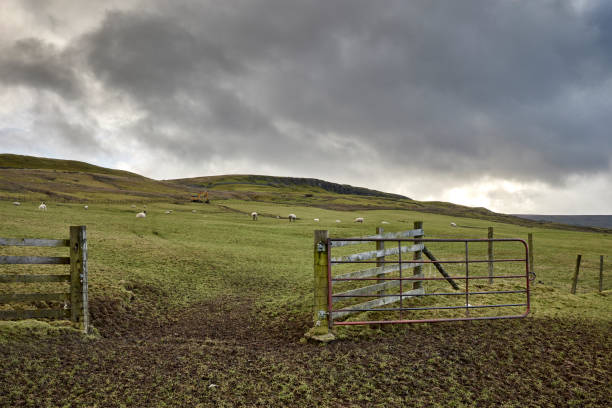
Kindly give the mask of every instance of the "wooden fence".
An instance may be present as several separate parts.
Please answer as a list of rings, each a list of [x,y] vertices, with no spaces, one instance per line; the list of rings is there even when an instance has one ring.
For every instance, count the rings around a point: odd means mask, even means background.
[[[56,239],[0,238],[0,246],[37,247],[69,247],[69,256],[65,257],[31,256],[0,256],[0,265],[14,264],[23,265],[69,265],[69,274],[0,274],[0,283],[22,283],[26,284],[43,283],[69,283],[70,292],[50,293],[7,293],[3,290],[0,294],[0,304],[19,303],[28,303],[40,301],[55,301],[64,302],[64,307],[27,310],[22,309],[8,310],[0,310],[0,320],[16,320],[32,318],[46,318],[69,319],[85,331],[89,330],[87,267],[87,242],[85,226],[70,226],[70,239]]]
[[[578,254],[576,259],[576,263],[574,271],[572,278],[572,284],[570,292],[573,294],[576,294],[580,269],[581,267],[582,255]],[[598,290],[600,294],[603,290],[603,282],[604,260],[604,255],[600,255],[599,260],[599,269]]]
[[[348,262],[363,261],[376,258],[376,266],[336,276],[336,279],[382,278],[386,275],[400,270],[399,264],[385,264],[385,257],[408,252],[413,253],[412,260],[422,261],[424,245],[417,242],[409,246],[385,248],[383,241],[377,241],[375,250],[331,258],[328,253],[333,248],[365,243],[361,241],[339,240],[332,241],[330,245],[327,244],[329,235],[327,230],[316,230],[314,234],[314,326],[305,336],[325,341],[325,336],[333,337],[330,331],[332,319],[343,318],[353,313],[358,313],[360,309],[369,309],[400,301],[402,298],[407,299],[411,295],[424,293],[422,282],[418,280],[414,281],[410,290],[404,291],[396,296],[386,296],[351,306],[352,311],[334,312],[332,316],[328,316],[330,303],[345,296],[363,296],[370,295],[375,296],[401,285],[400,280],[374,280],[374,284],[340,293],[330,296],[329,285],[330,285],[328,273],[331,273],[329,261],[334,262]],[[422,222],[414,222],[414,230],[391,233],[384,233],[383,228],[377,228],[376,235],[366,236],[359,239],[386,239],[419,238],[423,236]],[[401,266],[413,270],[413,278],[423,277],[421,262],[415,262]]]

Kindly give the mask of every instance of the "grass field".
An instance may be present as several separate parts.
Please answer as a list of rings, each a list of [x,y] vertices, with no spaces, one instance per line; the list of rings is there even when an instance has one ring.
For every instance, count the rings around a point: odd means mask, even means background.
[[[607,406],[610,402],[612,314],[609,257],[603,294],[598,294],[596,264],[600,254],[610,255],[611,234],[543,229],[401,210],[335,211],[306,206],[227,200],[209,205],[149,203],[146,219],[137,219],[130,205],[90,204],[88,211],[78,204],[48,202],[48,212],[36,211],[37,203],[27,202],[18,207],[0,201],[0,237],[67,238],[69,225],[87,225],[89,248],[90,308],[97,336],[84,336],[60,322],[0,322],[0,354],[4,357],[0,377],[0,406],[87,406],[106,407],[129,406],[324,406],[332,407],[409,406]],[[302,342],[302,335],[312,326],[312,245],[314,229],[328,229],[331,235],[347,237],[372,234],[384,219],[387,232],[411,229],[414,221],[422,219],[427,237],[486,238],[487,226],[493,226],[497,237],[525,238],[528,232],[534,233],[536,282],[532,294],[532,315],[522,320],[340,329],[338,342],[325,346]],[[582,271],[578,295],[568,294],[576,254],[580,252],[590,268]],[[27,291],[24,286],[4,285],[0,291]],[[0,255],[24,253],[20,248],[2,248]],[[38,254],[61,254],[62,249],[35,249]],[[292,212],[300,217],[295,224],[281,218]],[[249,220],[251,210],[262,214],[257,222]],[[358,215],[367,218],[363,225],[350,222]],[[27,270],[6,266],[3,273]]]

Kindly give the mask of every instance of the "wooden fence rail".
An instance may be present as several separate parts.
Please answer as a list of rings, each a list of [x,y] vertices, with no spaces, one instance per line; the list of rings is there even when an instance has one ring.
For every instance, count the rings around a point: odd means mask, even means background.
[[[87,333],[89,328],[87,265],[87,242],[85,226],[70,226],[70,239],[0,238],[0,246],[51,247],[68,247],[71,255],[67,257],[19,256],[0,256],[0,265],[70,265],[70,272],[66,274],[0,274],[0,283],[57,283],[68,282],[70,287],[69,293],[0,293],[0,304],[24,303],[39,301],[53,301],[64,302],[65,306],[60,308],[27,310],[22,309],[8,310],[0,310],[0,320],[15,320],[33,318],[52,318],[63,319],[68,318]]]

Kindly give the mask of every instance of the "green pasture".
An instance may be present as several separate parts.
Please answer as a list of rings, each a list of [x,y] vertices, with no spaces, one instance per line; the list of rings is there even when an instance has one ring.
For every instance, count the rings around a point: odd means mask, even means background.
[[[90,300],[113,299],[122,303],[145,302],[160,313],[213,299],[250,299],[258,306],[260,319],[310,319],[313,288],[313,230],[328,229],[331,237],[350,237],[374,234],[376,226],[383,226],[387,232],[410,230],[415,220],[423,220],[427,238],[485,238],[489,226],[494,226],[496,238],[526,238],[529,232],[534,234],[536,280],[532,289],[532,315],[537,317],[570,316],[609,321],[611,278],[609,259],[612,235],[524,227],[474,219],[396,210],[340,211],[248,201],[228,200],[217,204],[148,204],[146,219],[134,217],[142,206],[91,204],[86,211],[81,204],[48,203],[48,212],[39,211],[35,202],[27,202],[17,207],[8,202],[0,202],[0,237],[66,238],[70,225],[86,225],[88,235]],[[0,255],[28,253],[58,255],[67,249],[22,248],[0,248]],[[569,293],[577,253],[582,254],[584,265],[580,277],[576,296]],[[4,272],[52,270],[64,266],[4,266]],[[598,293],[598,261],[601,254],[606,255],[604,293]],[[37,290],[34,285],[2,284],[0,292],[24,292]],[[450,258],[463,256],[463,248],[449,246],[437,248],[438,254]],[[473,250],[471,256],[486,256],[484,245]],[[289,213],[297,214],[298,221],[290,224],[286,218]],[[250,219],[252,210],[260,214],[258,222]],[[365,224],[352,222],[357,215],[365,218]],[[431,275],[437,274],[429,267],[425,271]],[[503,256],[502,248],[495,254]],[[5,327],[16,323],[1,323]],[[459,227],[450,227],[454,221]]]

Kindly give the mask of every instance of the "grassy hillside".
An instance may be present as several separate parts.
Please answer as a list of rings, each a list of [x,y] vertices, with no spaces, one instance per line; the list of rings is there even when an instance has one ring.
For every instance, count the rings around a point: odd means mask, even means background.
[[[230,199],[208,205],[196,204],[148,203],[148,218],[138,219],[130,204],[90,203],[88,211],[73,203],[49,203],[48,212],[37,211],[35,204],[16,206],[0,201],[0,237],[62,237],[67,234],[69,225],[86,225],[88,230],[91,321],[101,335],[98,339],[85,338],[56,322],[0,322],[0,355],[5,356],[0,372],[0,406],[201,406],[399,407],[408,406],[605,406],[609,400],[612,322],[608,266],[603,294],[597,293],[596,258],[612,249],[612,235],[525,227],[517,225],[403,210],[340,211],[300,205]],[[525,237],[529,231],[535,236],[535,271],[538,275],[532,295],[533,313],[525,320],[345,329],[340,331],[341,341],[325,347],[299,342],[303,334],[312,324],[312,238],[314,229],[329,229],[331,236],[356,236],[369,234],[384,221],[387,232],[409,229],[415,220],[423,220],[427,237],[485,237],[487,226],[494,226],[497,237]],[[568,293],[576,253],[581,253],[587,266],[582,272],[577,296]],[[25,273],[35,267],[6,268],[2,273]],[[278,218],[292,212],[300,218],[294,224]],[[1,290],[33,291],[30,287],[3,285]],[[26,250],[1,248],[0,255],[22,253]],[[39,249],[39,254],[59,254],[66,249]],[[254,222],[248,214],[255,210],[264,215]],[[350,222],[358,215],[366,218],[364,225]],[[449,249],[448,256],[460,257],[463,252]],[[64,266],[49,266],[49,273]],[[460,226],[449,227],[451,220]]]
[[[189,198],[189,192],[180,186],[151,179],[130,172],[105,168],[78,161],[52,159],[6,154],[0,154],[0,198],[7,200],[30,201],[85,202],[134,201],[132,202],[183,200]]]

